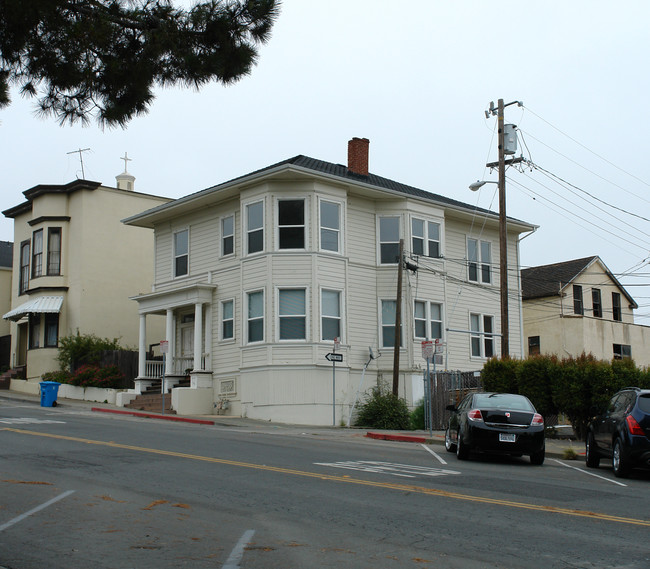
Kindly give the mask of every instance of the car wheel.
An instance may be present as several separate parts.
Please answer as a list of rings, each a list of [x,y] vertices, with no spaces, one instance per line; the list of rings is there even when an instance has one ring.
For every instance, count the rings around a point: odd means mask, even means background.
[[[459,430],[457,436],[456,453],[458,460],[467,460],[469,456],[469,450],[468,446],[464,443],[462,439],[461,433]]]
[[[618,477],[626,477],[629,475],[630,467],[628,460],[624,457],[622,445],[621,441],[618,437],[614,443],[612,459],[613,470],[614,474]]]
[[[456,448],[456,445],[451,441],[450,430],[448,426],[445,432],[445,448],[447,452],[455,452]]]
[[[541,465],[544,463],[545,457],[545,449],[544,446],[541,450],[530,455],[530,461],[532,465]]]
[[[590,432],[587,437],[585,449],[586,449],[586,466],[592,468],[598,468],[600,463],[600,459],[594,438],[593,433]]]

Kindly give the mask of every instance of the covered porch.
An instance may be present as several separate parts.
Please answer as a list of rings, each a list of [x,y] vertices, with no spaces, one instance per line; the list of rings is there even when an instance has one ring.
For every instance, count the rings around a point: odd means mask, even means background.
[[[212,343],[212,298],[217,285],[207,284],[192,284],[166,291],[154,292],[132,297],[139,305],[139,346],[138,375],[135,382],[137,392],[142,393],[155,381],[162,380],[166,392],[183,380],[189,377],[190,387],[195,389],[212,387],[212,360],[210,350]],[[165,338],[161,338],[161,350],[164,359],[150,359],[147,341],[147,317],[154,315],[165,315]]]

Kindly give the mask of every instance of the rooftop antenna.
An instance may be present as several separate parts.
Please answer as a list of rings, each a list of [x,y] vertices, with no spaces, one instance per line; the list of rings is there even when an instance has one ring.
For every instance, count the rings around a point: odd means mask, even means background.
[[[88,151],[90,151],[90,147],[85,149],[81,149],[74,151],[69,152],[67,153],[68,155],[76,153],[79,153],[79,157],[81,165],[82,177],[85,181],[85,174],[83,162],[83,158],[82,153]]]

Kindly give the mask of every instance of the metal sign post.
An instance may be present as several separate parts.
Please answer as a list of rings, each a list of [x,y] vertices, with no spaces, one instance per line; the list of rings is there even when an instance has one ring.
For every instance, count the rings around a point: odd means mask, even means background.
[[[165,408],[165,385],[166,363],[166,359],[169,348],[169,342],[166,340],[161,340],[160,343],[160,350],[163,355],[163,371],[161,379],[162,406],[162,413],[164,416]]]
[[[431,400],[430,377],[430,362],[434,355],[434,343],[430,340],[422,341],[422,356],[426,361],[426,369],[424,381],[424,388],[425,402],[424,406],[425,420],[425,428],[429,429],[430,436],[432,436],[432,409]]]
[[[332,362],[332,370],[333,374],[332,387],[333,396],[332,401],[332,410],[333,426],[336,427],[336,415],[335,411],[336,393],[336,382],[335,378],[336,362],[343,362],[343,354],[337,354],[336,350],[340,345],[339,339],[335,337],[333,352],[329,353],[325,356],[327,360]]]

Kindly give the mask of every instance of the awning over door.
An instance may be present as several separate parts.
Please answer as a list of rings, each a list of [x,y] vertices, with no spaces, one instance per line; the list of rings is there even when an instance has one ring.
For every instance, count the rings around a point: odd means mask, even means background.
[[[45,297],[34,298],[7,313],[3,315],[3,319],[15,321],[19,320],[26,315],[33,313],[59,313],[61,309],[63,301],[63,296],[43,296]]]

